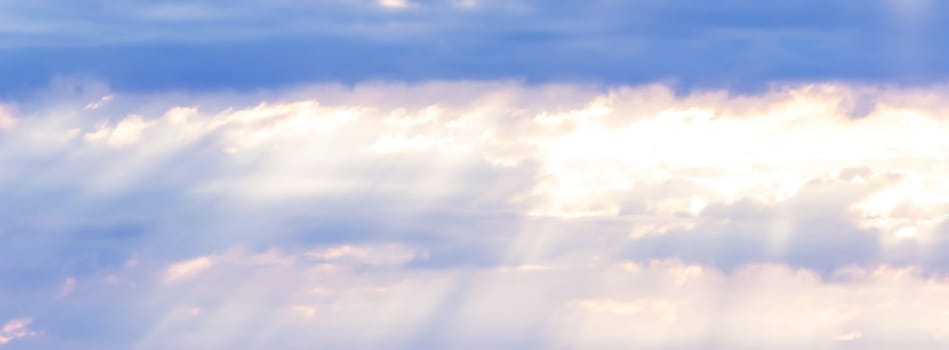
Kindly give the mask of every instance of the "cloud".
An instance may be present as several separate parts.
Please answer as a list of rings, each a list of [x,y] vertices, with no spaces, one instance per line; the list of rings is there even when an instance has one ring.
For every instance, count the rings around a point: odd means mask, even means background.
[[[416,259],[425,259],[425,252],[418,252],[410,247],[389,245],[376,247],[361,247],[349,245],[343,245],[307,251],[306,256],[312,259],[331,262],[346,261],[354,263],[370,265],[400,265],[408,263]]]
[[[60,295],[63,296],[67,296],[73,293],[74,292],[76,287],[77,281],[74,277],[69,277],[64,280],[62,288]]]
[[[22,310],[45,329],[35,347],[92,349],[305,348],[531,348],[783,348],[944,348],[944,300],[949,169],[941,165],[949,148],[949,107],[942,88],[919,89],[839,84],[793,84],[753,95],[718,89],[682,95],[665,85],[603,87],[571,84],[537,86],[507,81],[318,85],[274,91],[192,94],[117,93],[102,84],[63,80],[36,96],[6,104],[18,122],[0,137],[0,232],[6,243],[0,247],[0,310]],[[98,108],[84,108],[112,94],[121,96]],[[922,320],[895,326],[893,319]]]
[[[884,300],[893,300],[870,291],[874,286],[886,291],[896,285],[908,286],[905,290],[922,291],[916,287],[908,287],[916,283],[928,284],[908,275],[897,277],[900,272],[884,269],[860,272],[870,275],[853,284],[842,285],[821,279],[809,271],[789,269],[783,266],[762,265],[746,267],[729,276],[705,269],[678,289],[635,293],[620,301],[609,297],[598,299],[584,299],[567,303],[563,309],[569,316],[562,317],[560,339],[568,342],[568,347],[620,348],[630,342],[645,347],[661,346],[678,349],[713,348],[797,348],[805,344],[820,348],[884,348],[901,344],[917,344],[923,347],[932,347],[944,340],[946,328],[931,323],[945,316],[933,311],[911,328],[916,336],[888,338],[880,335],[898,333],[901,326],[891,326],[876,317],[900,319],[917,310],[903,299],[887,304]],[[920,305],[940,307],[935,300],[919,295]],[[635,271],[648,274],[654,267]]]
[[[887,267],[840,269],[827,280],[813,271],[775,264],[747,265],[731,273],[674,260],[641,262],[616,262],[556,268],[481,268],[470,271],[332,267],[296,254],[280,253],[286,259],[296,263],[278,268],[262,265],[230,265],[211,271],[203,281],[193,280],[186,286],[152,288],[166,311],[138,346],[145,349],[171,347],[200,348],[251,342],[264,346],[290,342],[292,348],[305,348],[314,344],[350,348],[372,348],[384,343],[409,348],[436,348],[477,346],[539,348],[561,347],[602,349],[664,346],[677,349],[722,348],[758,348],[795,349],[805,344],[821,348],[859,348],[880,349],[911,345],[926,348],[944,347],[949,330],[944,325],[945,312],[949,307],[941,296],[949,288],[942,277],[923,274],[919,270]],[[894,319],[915,319],[913,325],[894,323]],[[194,308],[186,305],[200,305],[201,313],[183,312]],[[236,329],[255,329],[250,334]]]
[[[114,96],[110,95],[106,95],[108,96],[104,96],[100,99],[98,101],[92,102],[88,104],[83,108],[86,110],[94,110],[99,109],[105,106],[109,103],[110,103]]]
[[[408,1],[404,0],[379,0],[378,2],[380,6],[386,7],[389,8],[404,8],[408,6],[410,6],[409,5]]]
[[[939,238],[949,196],[943,169],[926,165],[936,163],[947,144],[942,138],[948,123],[937,115],[946,107],[920,100],[927,92],[904,96],[902,91],[829,85],[800,86],[742,98],[712,91],[679,98],[662,86],[580,91],[581,98],[566,97],[575,90],[555,88],[529,88],[507,83],[466,84],[438,83],[413,87],[367,86],[348,91],[326,86],[294,93],[324,95],[332,102],[310,99],[257,103],[239,107],[202,108],[196,105],[171,106],[154,112],[132,111],[102,120],[97,111],[78,111],[78,118],[34,117],[23,123],[11,140],[19,147],[73,156],[56,166],[62,171],[83,176],[58,177],[47,174],[44,182],[17,183],[44,168],[22,168],[4,184],[42,192],[56,188],[107,204],[110,198],[132,200],[140,188],[173,202],[200,200],[229,212],[260,211],[244,219],[286,222],[302,214],[296,203],[312,203],[332,218],[336,209],[388,220],[424,213],[445,203],[484,213],[493,208],[529,221],[550,218],[616,218],[627,227],[622,233],[642,240],[629,246],[643,250],[651,241],[722,232],[708,237],[732,236],[762,250],[743,253],[789,261],[797,244],[833,242],[829,235],[853,235],[840,242],[867,241],[866,255],[832,265],[883,260],[910,244],[924,247]],[[864,117],[850,117],[855,100],[873,98],[875,105]],[[399,106],[398,97],[437,90],[441,93]],[[454,89],[470,97],[468,103],[452,95]],[[403,229],[419,230],[418,224],[409,222]],[[558,105],[543,105],[563,95]],[[186,214],[162,210],[172,217]],[[799,248],[811,252],[813,244]]]
[[[166,279],[172,281],[198,274],[207,269],[213,266],[213,262],[211,258],[207,257],[199,257],[189,260],[175,263],[169,266],[166,273]]]
[[[476,2],[451,0],[281,1],[240,0],[223,7],[215,0],[176,2],[128,1],[121,4],[99,0],[74,1],[38,0],[27,3],[5,1],[0,10],[2,49],[0,95],[31,94],[61,75],[107,79],[123,90],[155,91],[283,88],[317,81],[355,83],[382,80],[422,82],[437,79],[522,79],[532,82],[589,82],[636,85],[660,80],[675,82],[680,89],[719,87],[763,91],[773,82],[830,81],[869,82],[923,85],[944,82],[949,69],[940,59],[948,49],[943,38],[948,28],[931,15],[945,10],[945,4],[933,1],[807,1],[766,5],[737,1],[712,4],[648,0],[629,3],[601,0],[581,4],[555,3],[532,0]]]
[[[104,141],[110,145],[116,147],[125,147],[137,143],[141,136],[141,134],[148,126],[141,116],[133,115],[127,117],[119,122],[114,128],[110,128],[107,123],[102,124],[96,131],[87,133],[83,136],[86,141]]]
[[[37,335],[37,332],[30,329],[29,327],[33,320],[26,318],[21,319],[16,319],[6,322],[0,329],[0,347],[20,338],[32,337]]]
[[[0,130],[6,130],[13,129],[16,125],[17,120],[13,116],[11,112],[7,110],[8,109],[0,104]]]

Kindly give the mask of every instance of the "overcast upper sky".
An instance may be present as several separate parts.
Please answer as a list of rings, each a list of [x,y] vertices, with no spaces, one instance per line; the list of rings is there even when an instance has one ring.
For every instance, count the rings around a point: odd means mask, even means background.
[[[181,349],[728,349],[949,349],[949,76],[946,5],[935,1],[595,1],[567,2],[468,0],[12,1],[0,0],[0,349],[144,350]]]
[[[200,90],[271,88],[316,82],[352,83],[369,80],[425,81],[435,79],[518,79],[533,83],[566,81],[613,84],[639,84],[663,80],[681,89],[715,86],[757,91],[770,83],[822,80],[921,84],[942,82],[949,74],[949,67],[942,58],[949,50],[945,38],[949,31],[942,15],[948,10],[943,2],[930,0],[674,1],[658,0],[557,2],[521,0],[443,0],[161,1],[47,0],[25,1],[0,0],[0,93],[10,96],[43,87],[58,75],[102,79],[125,91]]]

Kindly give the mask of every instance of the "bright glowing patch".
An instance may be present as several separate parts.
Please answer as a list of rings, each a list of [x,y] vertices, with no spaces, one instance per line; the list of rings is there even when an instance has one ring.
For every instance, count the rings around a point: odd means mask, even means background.
[[[403,8],[407,7],[409,4],[407,0],[378,0],[378,4],[381,6],[388,8],[397,8],[395,9]]]

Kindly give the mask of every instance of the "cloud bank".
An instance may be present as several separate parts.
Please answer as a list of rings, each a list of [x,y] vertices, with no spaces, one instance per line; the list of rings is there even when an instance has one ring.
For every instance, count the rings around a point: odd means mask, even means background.
[[[947,10],[945,3],[931,0],[736,1],[591,0],[579,4],[532,0],[235,0],[159,1],[35,0],[31,1],[0,1],[0,92],[0,96],[27,96],[62,75],[107,80],[124,91],[211,91],[226,89],[280,88],[316,82],[358,83],[371,80],[424,82],[435,79],[523,79],[532,83],[583,82],[633,85],[665,80],[684,90],[709,87],[765,91],[772,82],[833,81],[923,84],[946,81],[949,67],[942,58],[949,52],[945,39],[949,29],[938,16]]]
[[[114,91],[100,83],[62,80],[30,97],[0,107],[0,238],[0,320],[12,320],[2,330],[3,347],[92,349],[339,348],[630,348],[696,349],[819,348],[833,349],[940,348],[947,346],[946,268],[949,203],[949,104],[943,87],[917,89],[838,84],[790,85],[751,95],[709,90],[680,95],[664,84],[605,88],[572,84],[530,86],[515,82],[434,82],[419,84],[320,85],[255,93],[161,94]]]

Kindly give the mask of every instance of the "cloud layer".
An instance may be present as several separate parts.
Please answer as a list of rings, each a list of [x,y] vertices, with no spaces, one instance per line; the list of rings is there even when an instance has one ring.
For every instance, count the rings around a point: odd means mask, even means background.
[[[534,0],[305,0],[172,1],[36,0],[0,1],[0,96],[15,96],[41,89],[57,76],[74,76],[107,80],[123,90],[151,91],[279,88],[318,81],[353,83],[369,80],[424,81],[435,79],[524,79],[531,82],[561,82],[565,81],[630,84],[667,80],[684,89],[715,87],[765,90],[771,82],[838,81],[920,84],[945,81],[949,76],[949,67],[942,59],[949,48],[943,39],[949,32],[939,14],[946,12],[946,4],[931,0],[746,1],[593,0],[580,3],[556,3]]]
[[[949,107],[944,88],[915,89],[836,84],[792,85],[750,95],[708,90],[680,96],[664,84],[603,88],[573,84],[529,86],[513,82],[452,82],[363,84],[351,87],[329,85],[237,94],[139,94],[113,91],[101,83],[61,80],[40,92],[0,107],[0,236],[0,320],[11,320],[0,334],[6,347],[87,349],[342,348],[647,348],[690,349],[825,348],[829,349],[940,348],[947,344],[946,272],[949,201]]]

